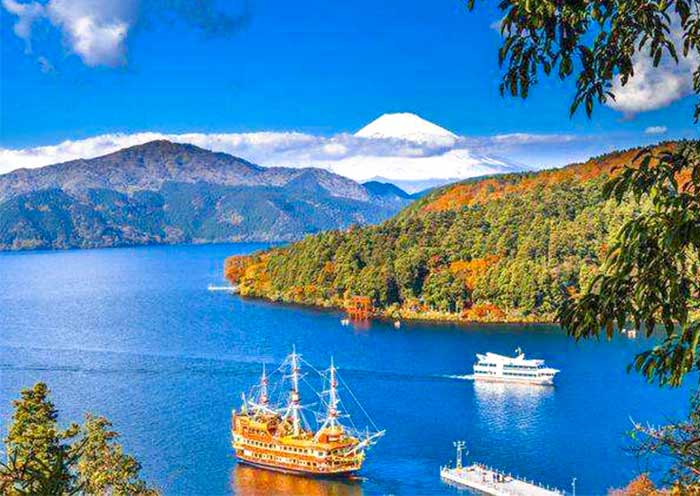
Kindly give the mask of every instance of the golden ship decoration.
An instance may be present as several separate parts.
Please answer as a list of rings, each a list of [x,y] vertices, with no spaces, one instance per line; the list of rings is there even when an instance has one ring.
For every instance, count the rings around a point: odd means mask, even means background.
[[[332,358],[328,369],[320,372],[307,362],[293,349],[277,370],[268,376],[264,364],[259,382],[248,395],[243,394],[241,408],[232,412],[232,444],[237,458],[240,462],[264,468],[286,472],[320,476],[345,476],[354,474],[362,468],[368,450],[385,432],[377,427],[347,385],[339,375]],[[338,394],[341,389],[352,399],[357,410],[366,418],[368,427],[363,430],[357,429]],[[300,390],[301,383],[318,397],[318,404],[302,405]],[[307,377],[310,372],[322,381],[324,388],[318,393]],[[313,422],[308,422],[307,417],[313,417]],[[279,382],[270,380],[279,377]],[[274,403],[270,398],[278,398]]]

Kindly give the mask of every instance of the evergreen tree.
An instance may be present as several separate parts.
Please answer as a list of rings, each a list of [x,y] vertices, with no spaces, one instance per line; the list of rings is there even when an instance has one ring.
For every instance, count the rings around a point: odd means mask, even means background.
[[[5,441],[5,459],[0,465],[0,494],[11,496],[70,496],[74,495],[103,496],[158,496],[158,492],[139,478],[140,465],[136,459],[123,453],[123,448],[116,441],[119,435],[111,429],[111,423],[103,417],[86,416],[86,423],[81,427],[73,423],[68,429],[62,430],[58,427],[58,413],[48,396],[50,391],[44,383],[38,383],[30,389],[22,390],[20,399],[13,402],[14,411],[8,435]]]
[[[3,484],[3,493],[10,495],[34,494],[41,495],[60,495],[76,493],[80,489],[71,466],[75,459],[71,451],[70,441],[77,435],[79,428],[75,424],[64,430],[60,430],[57,423],[58,413],[53,404],[48,398],[49,390],[45,384],[38,383],[30,389],[22,390],[20,399],[13,401],[14,411],[8,435],[5,441],[5,452],[7,458],[2,467],[0,476]]]
[[[141,466],[137,460],[132,456],[123,453],[123,448],[117,441],[119,434],[111,429],[112,425],[105,417],[95,417],[88,414],[81,430],[83,441],[78,459],[77,468],[80,482],[86,494],[97,495],[128,496],[157,496],[158,492],[148,487],[144,481],[139,478]]]

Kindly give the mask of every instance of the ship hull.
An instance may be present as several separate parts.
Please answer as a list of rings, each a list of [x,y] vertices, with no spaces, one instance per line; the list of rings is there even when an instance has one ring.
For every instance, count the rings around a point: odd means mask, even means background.
[[[359,469],[351,470],[343,470],[332,472],[316,471],[284,465],[285,466],[263,462],[259,460],[253,460],[237,454],[236,457],[239,463],[245,464],[253,467],[282,473],[295,475],[314,478],[349,478],[355,476]]]
[[[530,378],[513,378],[509,377],[487,376],[482,376],[474,373],[474,380],[478,381],[500,383],[510,383],[530,385],[553,386],[554,382],[553,378],[540,378],[536,377]]]

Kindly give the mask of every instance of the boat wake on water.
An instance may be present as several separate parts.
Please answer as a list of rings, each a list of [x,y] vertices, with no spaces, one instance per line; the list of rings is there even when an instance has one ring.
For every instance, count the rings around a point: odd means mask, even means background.
[[[465,375],[440,375],[439,377],[456,380],[473,381],[475,378],[473,374],[467,374]]]

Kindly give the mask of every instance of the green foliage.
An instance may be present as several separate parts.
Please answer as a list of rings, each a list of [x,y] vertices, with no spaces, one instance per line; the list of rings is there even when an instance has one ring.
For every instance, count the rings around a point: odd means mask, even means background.
[[[102,417],[87,416],[85,424],[82,428],[75,424],[64,430],[60,430],[57,423],[59,415],[48,397],[49,391],[45,384],[37,383],[33,388],[22,391],[20,399],[13,402],[14,408],[13,420],[5,444],[6,459],[0,463],[0,493],[9,496],[68,496],[78,494],[90,495],[155,496],[160,493],[146,485],[139,477],[140,465],[133,457],[124,454],[122,448],[116,441],[118,434],[110,429],[112,425]]]
[[[115,496],[157,496],[158,492],[148,487],[145,482],[139,479],[140,465],[134,457],[124,454],[122,446],[116,442],[120,434],[110,429],[112,425],[105,417],[95,417],[88,414],[82,429],[83,441],[77,466],[80,482],[86,493],[98,495],[107,494]]]
[[[620,204],[630,197],[637,202],[647,201],[652,206],[630,220],[623,226],[600,271],[588,286],[583,297],[567,300],[560,311],[560,321],[570,334],[578,339],[596,336],[604,332],[610,337],[616,328],[621,328],[630,320],[650,334],[659,326],[665,330],[665,339],[657,346],[638,355],[633,365],[650,380],[657,380],[662,384],[679,385],[687,372],[700,369],[700,212],[700,142],[685,142],[670,150],[643,149],[637,156],[634,166],[629,167],[606,185],[605,194]]]
[[[76,482],[76,478],[71,469],[77,461],[77,453],[69,453],[64,450],[59,450],[47,463],[37,458],[31,453],[26,457],[22,458],[16,453],[9,454],[5,462],[0,462],[0,493],[9,496],[68,496],[83,494],[81,485]]]
[[[4,480],[6,470],[12,470],[17,478],[13,486],[7,486],[8,494],[69,494],[77,488],[75,475],[70,469],[71,454],[69,441],[77,435],[79,429],[75,424],[65,430],[60,430],[57,423],[57,411],[48,399],[49,390],[44,383],[37,383],[32,389],[22,390],[20,399],[13,402],[14,407],[13,420],[5,444],[8,460],[1,474]]]
[[[290,184],[283,187],[248,186],[223,186],[207,183],[192,184],[168,182],[158,191],[138,191],[131,195],[105,189],[91,189],[84,196],[73,196],[59,189],[37,191],[17,196],[0,203],[0,250],[44,248],[52,249],[190,242],[261,241],[297,240],[306,234],[334,228],[345,227],[352,223],[376,223],[395,213],[411,200],[399,198],[394,201],[371,197],[368,202],[332,196],[314,184]]]
[[[241,286],[242,294],[298,303],[342,307],[345,295],[362,295],[371,297],[376,308],[388,315],[397,307],[422,313],[433,311],[459,318],[481,318],[462,313],[475,305],[492,305],[503,311],[505,320],[552,321],[563,299],[562,288],[577,291],[582,280],[589,280],[598,264],[602,246],[613,242],[613,234],[640,207],[629,202],[620,206],[602,196],[602,188],[607,178],[608,161],[622,160],[616,154],[607,159],[538,174],[521,174],[467,181],[441,189],[415,202],[394,218],[379,225],[321,233],[285,247],[253,256],[248,262],[256,271]],[[487,190],[481,201],[437,209],[463,187]],[[481,317],[495,320],[493,313]],[[236,271],[237,278],[245,271]]]
[[[526,98],[532,86],[537,83],[540,75],[555,75],[563,80],[575,75],[577,90],[570,109],[572,115],[582,104],[590,117],[595,103],[605,103],[609,98],[614,100],[613,83],[618,76],[623,85],[634,77],[633,56],[649,57],[656,68],[665,56],[678,61],[680,47],[683,56],[700,51],[700,2],[693,0],[652,1],[648,0],[580,0],[572,1],[550,0],[500,0],[498,5],[503,15],[501,22],[502,45],[498,55],[500,64],[506,67],[500,88],[501,92]],[[678,19],[681,32],[681,47],[674,46],[671,33],[673,19]],[[693,83],[695,92],[700,94],[700,67],[695,70]],[[695,120],[700,119],[700,103],[695,107]],[[468,8],[473,10],[476,0],[467,0]]]

